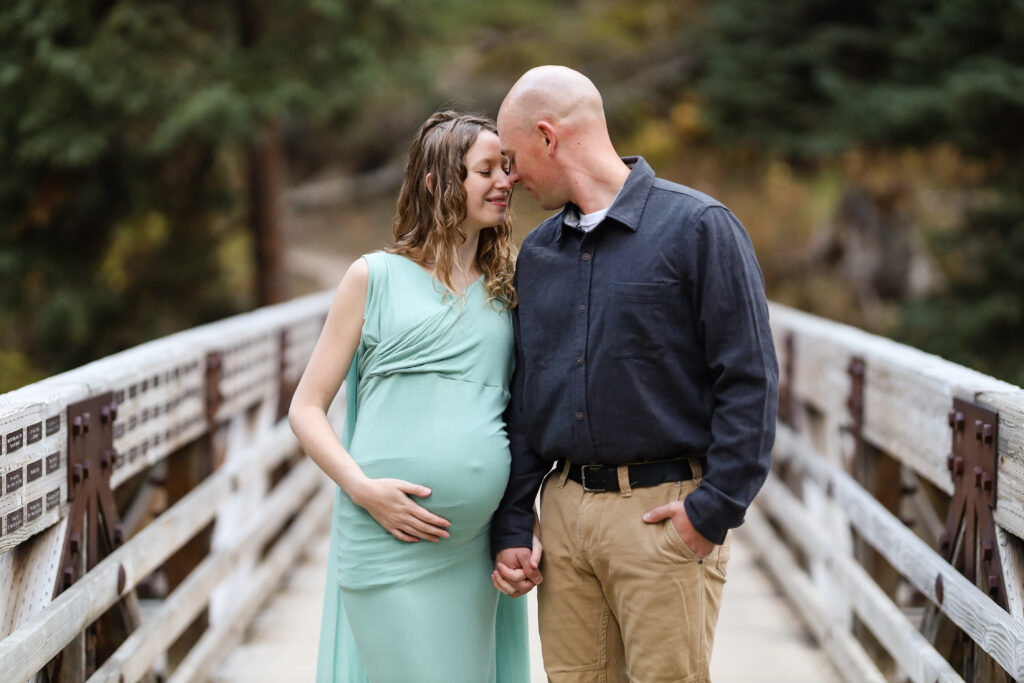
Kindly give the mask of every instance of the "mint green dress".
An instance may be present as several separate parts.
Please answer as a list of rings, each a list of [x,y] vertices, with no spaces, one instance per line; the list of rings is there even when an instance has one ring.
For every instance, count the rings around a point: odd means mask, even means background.
[[[417,502],[451,522],[450,537],[439,542],[399,542],[339,489],[336,494],[318,660],[317,683],[529,683],[529,667],[526,602],[499,594],[490,582],[489,522],[504,492],[509,474],[510,452],[503,418],[514,360],[510,314],[488,304],[482,278],[467,288],[464,300],[442,294],[442,286],[414,262],[402,256],[380,252],[363,256],[369,266],[369,282],[361,340],[347,380],[347,413],[342,442],[369,478],[393,477],[429,487],[432,495]]]

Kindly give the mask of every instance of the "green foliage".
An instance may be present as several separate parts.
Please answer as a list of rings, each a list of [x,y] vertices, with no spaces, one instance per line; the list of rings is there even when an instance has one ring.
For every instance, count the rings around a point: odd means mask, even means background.
[[[440,0],[413,3],[304,0],[169,3],[156,0],[12,0],[0,8],[0,202],[0,349],[9,349],[0,370],[0,392],[14,388],[27,376],[56,372],[155,336],[227,315],[251,305],[254,297],[245,213],[245,149],[261,140],[270,124],[284,122],[290,132],[316,138],[317,131],[372,112],[386,82],[393,92],[417,93],[423,88],[423,65],[415,61],[416,50],[433,35]]]
[[[904,323],[894,332],[911,343],[1022,383],[1024,376],[1024,289],[1019,264],[1024,258],[1024,205],[1018,192],[1024,175],[1024,139],[1019,130],[1024,117],[1024,4],[1015,0],[897,0],[848,3],[831,0],[793,0],[779,4],[754,0],[724,0],[710,8],[709,26],[701,45],[704,68],[701,83],[706,115],[719,142],[777,152],[814,167],[852,148],[895,150],[949,145],[984,165],[984,178],[968,190],[961,230],[932,246],[948,269],[948,290],[907,306]]]

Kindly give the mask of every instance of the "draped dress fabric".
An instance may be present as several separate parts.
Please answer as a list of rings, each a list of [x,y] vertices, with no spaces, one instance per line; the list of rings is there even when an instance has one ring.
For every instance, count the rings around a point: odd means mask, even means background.
[[[498,593],[490,582],[489,522],[505,490],[511,457],[503,417],[513,365],[511,315],[488,304],[482,278],[466,288],[464,300],[445,294],[430,274],[403,256],[379,252],[363,256],[369,266],[369,281],[361,340],[347,380],[347,410],[342,442],[368,477],[401,479],[431,488],[430,497],[413,499],[451,522],[450,537],[439,542],[399,542],[339,489],[336,493],[318,663],[317,683],[525,683],[529,681],[526,604]]]

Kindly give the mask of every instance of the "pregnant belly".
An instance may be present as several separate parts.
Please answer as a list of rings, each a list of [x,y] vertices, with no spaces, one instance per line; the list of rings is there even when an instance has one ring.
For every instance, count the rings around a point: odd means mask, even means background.
[[[504,406],[503,396],[495,396],[495,389],[461,382],[445,382],[446,395],[426,398],[420,393],[405,391],[361,405],[356,427],[350,447],[350,453],[368,477],[400,479],[431,488],[431,495],[425,498],[413,497],[424,507],[450,521],[451,541],[474,537],[485,530],[505,491],[509,473],[510,456],[507,436],[500,416]],[[410,395],[417,399],[403,409],[403,399]]]

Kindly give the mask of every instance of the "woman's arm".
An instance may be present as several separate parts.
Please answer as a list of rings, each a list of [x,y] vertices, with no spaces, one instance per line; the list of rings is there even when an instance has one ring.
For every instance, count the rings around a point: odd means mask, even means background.
[[[327,418],[327,411],[348,372],[360,340],[369,276],[368,263],[360,257],[347,271],[339,286],[331,305],[324,328],[296,390],[289,409],[289,424],[306,453],[356,504],[366,509],[383,528],[402,541],[415,542],[420,539],[436,541],[449,535],[445,529],[450,523],[414,502],[409,496],[430,496],[429,488],[396,479],[372,479],[366,476],[339,441]]]

